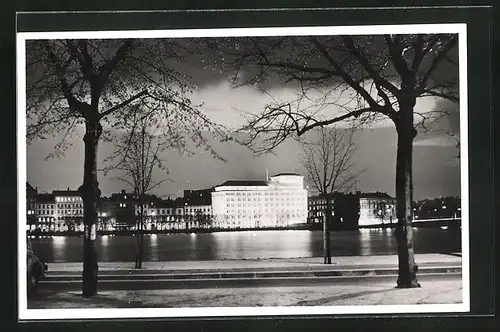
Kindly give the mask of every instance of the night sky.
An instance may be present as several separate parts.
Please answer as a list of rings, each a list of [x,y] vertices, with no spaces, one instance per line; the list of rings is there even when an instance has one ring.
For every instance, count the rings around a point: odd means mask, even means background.
[[[175,151],[166,151],[163,156],[169,171],[168,175],[157,172],[154,179],[160,180],[167,176],[172,180],[165,183],[153,192],[161,196],[179,196],[184,189],[200,189],[214,186],[230,179],[264,179],[268,168],[269,174],[288,171],[294,171],[305,175],[298,158],[300,150],[298,143],[292,140],[287,140],[279,147],[274,155],[254,156],[250,150],[233,142],[213,142],[215,149],[226,161],[217,160],[201,149],[194,156],[182,155]],[[416,110],[448,108],[454,109],[450,116],[440,120],[434,127],[443,131],[428,133],[420,132],[415,141],[414,148],[414,199],[442,196],[460,196],[460,171],[456,140],[445,132],[459,133],[459,120],[457,106],[430,98],[422,98],[417,103]],[[237,128],[245,123],[242,112],[255,113],[261,111],[263,106],[270,101],[268,97],[255,87],[232,88],[228,80],[230,73],[201,67],[196,59],[192,59],[186,64],[182,64],[180,68],[192,77],[192,82],[197,86],[190,99],[195,103],[204,103],[202,109],[209,118],[230,128]],[[363,191],[382,191],[394,196],[396,152],[396,131],[390,123],[380,123],[360,131],[357,137],[359,144],[354,158],[357,168],[365,170],[357,182],[357,189]],[[76,134],[69,139],[75,144],[59,159],[45,159],[58,139],[37,140],[27,147],[27,181],[41,192],[49,192],[55,189],[78,188],[83,181],[83,128],[79,127]],[[111,179],[113,175],[104,176],[101,171],[98,177],[103,196],[123,189],[130,190],[123,183]],[[281,86],[276,82],[271,82],[267,89],[284,100],[293,96],[293,89]],[[99,149],[98,167],[102,167],[102,160],[114,150],[110,143],[101,143]]]

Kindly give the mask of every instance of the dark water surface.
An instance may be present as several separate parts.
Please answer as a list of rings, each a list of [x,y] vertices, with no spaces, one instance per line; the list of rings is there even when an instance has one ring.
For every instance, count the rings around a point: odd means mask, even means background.
[[[322,256],[322,231],[296,230],[279,230],[277,231],[258,231],[224,232],[192,234],[175,234],[145,235],[144,239],[145,251],[144,261],[177,261],[274,258],[315,257]],[[353,256],[393,254],[397,253],[396,240],[392,230],[386,229],[369,229],[357,231],[332,232],[331,237],[332,256]],[[82,261],[83,251],[83,237],[75,237],[53,236],[55,237],[31,238],[34,251],[48,262],[77,262]],[[416,253],[448,253],[461,251],[461,228],[450,228],[445,230],[440,228],[416,228],[414,232],[414,244]],[[127,262],[134,261],[136,239],[132,236],[98,236],[97,243],[99,261],[108,262]]]

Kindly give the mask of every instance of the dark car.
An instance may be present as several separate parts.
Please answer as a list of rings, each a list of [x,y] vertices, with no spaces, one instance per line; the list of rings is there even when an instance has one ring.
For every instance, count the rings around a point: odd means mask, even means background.
[[[38,287],[39,280],[45,276],[45,272],[49,269],[48,268],[47,264],[38,256],[34,253],[31,242],[28,238],[27,241],[27,291],[29,296],[35,293]]]

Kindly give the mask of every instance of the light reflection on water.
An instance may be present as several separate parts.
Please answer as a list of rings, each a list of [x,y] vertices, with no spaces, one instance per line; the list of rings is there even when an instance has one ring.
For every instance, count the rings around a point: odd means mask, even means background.
[[[110,236],[108,235],[104,235],[100,237],[101,244],[100,249],[100,255],[105,257],[108,255],[109,241]]]
[[[64,258],[64,253],[66,245],[68,238],[63,236],[55,236],[48,238],[51,242],[52,247],[55,254],[54,257],[54,261],[58,262],[60,261],[64,261],[65,257]]]
[[[158,236],[155,234],[151,234],[153,235],[150,235],[150,247],[151,257],[151,261],[156,261],[160,260],[158,258]]]
[[[265,231],[225,232],[190,234],[170,234],[144,235],[144,261],[181,261],[204,260],[283,258],[304,257],[319,257],[323,255],[322,231],[296,230],[292,231]],[[397,254],[397,245],[393,230],[387,229],[366,229],[357,231],[331,232],[331,256]],[[75,262],[81,261],[83,256],[83,237],[43,237],[31,239],[35,251],[48,262],[56,262],[60,261]],[[416,253],[460,252],[460,229],[450,228],[446,230],[438,228],[423,228],[413,232]],[[136,238],[132,236],[98,236],[97,243],[99,261],[109,261],[130,262],[134,261],[135,255]]]
[[[227,232],[213,233],[214,242],[215,246],[210,249],[214,252],[214,256],[223,259],[248,259],[271,258],[305,257],[310,256],[311,248],[311,232],[302,230],[293,230],[291,231],[269,231]],[[197,236],[208,235],[206,234],[200,234]]]
[[[374,230],[370,230],[366,229],[367,230],[362,230],[360,233],[360,237],[361,253],[359,253],[363,256],[366,255],[370,255],[372,254],[372,250],[371,245],[372,247],[371,239],[373,231]]]

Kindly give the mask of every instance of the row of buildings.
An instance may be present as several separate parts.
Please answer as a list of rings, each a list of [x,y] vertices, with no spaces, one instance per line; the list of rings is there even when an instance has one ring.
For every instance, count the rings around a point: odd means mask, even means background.
[[[135,229],[142,210],[146,230],[153,231],[183,230],[196,228],[217,229],[243,229],[284,228],[307,224],[321,224],[326,210],[326,198],[317,196],[309,196],[302,176],[294,173],[280,173],[262,181],[227,181],[212,188],[199,190],[185,190],[183,196],[175,199],[161,199],[153,195],[148,195],[141,200],[135,195],[123,191],[100,199],[98,210],[98,231],[118,231]],[[51,193],[38,193],[37,189],[27,184],[27,231],[56,232],[83,231],[83,202],[77,190],[56,190]],[[394,199],[385,193],[363,193],[357,192],[353,194],[334,194],[329,200],[332,205],[332,216],[334,227],[348,229],[360,226],[392,222],[394,218]]]

